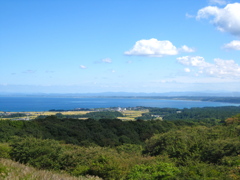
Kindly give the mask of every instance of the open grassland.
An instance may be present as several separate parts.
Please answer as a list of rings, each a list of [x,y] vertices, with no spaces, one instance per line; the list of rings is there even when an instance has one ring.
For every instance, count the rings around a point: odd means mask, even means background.
[[[134,121],[135,119],[136,118],[141,116],[143,114],[141,113],[146,113],[150,111],[146,110],[140,110],[142,111],[138,110],[127,110],[120,112],[125,116],[123,117],[118,117],[118,119],[125,121]]]
[[[123,111],[122,114],[125,116],[123,117],[119,117],[119,119],[124,120],[135,120],[135,118],[140,116],[143,114],[141,113],[146,113],[150,111],[146,110],[142,111],[144,110],[140,111],[136,110],[125,110],[127,111]]]
[[[36,118],[39,116],[48,116],[55,115],[59,113],[60,113],[64,116],[65,115],[83,115],[93,111],[43,111],[41,112],[8,112],[6,113],[13,114],[22,113],[26,114],[26,116],[18,117],[10,117],[8,118],[4,117],[0,119],[2,120],[31,120]],[[119,117],[117,118],[126,121],[132,121],[136,119],[134,118],[141,116],[143,112],[144,113],[146,113],[149,111],[147,110],[140,110],[142,111],[136,110],[126,110],[120,112],[125,116],[123,117]],[[78,118],[82,120],[88,119],[86,118]],[[4,113],[3,111],[2,113]]]
[[[101,178],[92,176],[82,177],[84,176],[78,177],[74,177],[67,174],[63,174],[52,172],[54,171],[40,170],[36,169],[32,167],[29,167],[19,163],[13,161],[8,159],[5,159],[1,158],[0,161],[0,179],[3,180],[101,180]]]
[[[34,119],[41,115],[46,116],[57,115],[55,114],[60,113],[64,115],[81,115],[91,112],[89,111],[47,111],[37,112],[31,111],[33,112],[11,112],[11,114],[18,113],[23,113],[27,115],[28,116],[24,116],[19,118],[1,118],[1,120],[18,119],[25,120],[29,120]]]

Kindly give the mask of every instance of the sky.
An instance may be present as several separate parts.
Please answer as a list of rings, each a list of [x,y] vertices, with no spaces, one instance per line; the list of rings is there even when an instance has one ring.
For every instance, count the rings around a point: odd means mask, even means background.
[[[152,93],[193,91],[200,92],[240,92],[240,1],[228,0],[172,0],[166,1],[156,0],[36,0],[0,0],[0,93],[87,93],[110,92],[139,92]]]

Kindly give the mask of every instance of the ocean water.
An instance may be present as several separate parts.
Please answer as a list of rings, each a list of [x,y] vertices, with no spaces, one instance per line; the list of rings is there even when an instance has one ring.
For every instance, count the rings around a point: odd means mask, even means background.
[[[141,99],[119,98],[60,98],[38,97],[0,97],[0,111],[18,112],[37,111],[47,111],[52,109],[71,110],[77,108],[97,108],[120,107],[133,107],[140,106],[165,108],[163,107],[175,108],[184,109],[182,108],[202,107],[206,107],[229,106],[235,106],[240,104],[225,103],[217,102],[190,101],[186,100],[170,100],[148,99]]]

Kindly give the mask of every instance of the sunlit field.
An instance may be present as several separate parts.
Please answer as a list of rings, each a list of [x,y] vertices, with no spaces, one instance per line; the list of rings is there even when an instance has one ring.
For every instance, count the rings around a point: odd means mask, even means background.
[[[32,112],[8,112],[12,114],[17,113],[23,113],[27,115],[28,116],[24,116],[19,118],[1,118],[1,120],[16,119],[25,120],[29,120],[34,119],[41,115],[46,116],[57,115],[55,114],[60,113],[64,115],[80,115],[85,114],[91,111],[65,111],[61,112],[55,111],[54,112],[48,111],[36,112],[30,111]],[[2,112],[0,112],[0,113],[4,113]]]
[[[23,113],[27,115],[26,116],[10,118],[1,118],[1,120],[31,120],[36,118],[39,116],[48,116],[55,115],[59,113],[60,113],[63,115],[83,115],[88,113],[92,111],[46,111],[38,112],[30,111],[28,112],[8,112],[11,114],[19,113]],[[129,120],[131,121],[136,119],[134,118],[141,116],[143,112],[144,113],[146,113],[149,111],[147,110],[140,110],[142,111],[134,110],[125,110],[120,112],[125,116],[123,117],[118,117],[118,119],[125,120]],[[79,118],[80,120],[84,120],[88,118]],[[0,112],[0,113],[4,113],[5,112]]]

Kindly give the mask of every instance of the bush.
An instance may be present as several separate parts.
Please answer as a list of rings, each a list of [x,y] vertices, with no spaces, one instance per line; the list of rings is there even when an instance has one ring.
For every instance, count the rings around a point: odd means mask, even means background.
[[[199,162],[194,162],[196,163],[186,166],[181,166],[179,167],[180,173],[177,175],[176,179],[181,180],[191,179],[192,180],[203,180],[201,179],[208,180],[235,180],[231,178],[229,172],[230,172],[230,168],[222,166],[218,166],[216,165]],[[238,177],[239,179],[239,176]]]
[[[10,158],[10,154],[9,154],[11,150],[11,146],[10,148],[9,144],[5,143],[0,143],[0,158]]]
[[[201,157],[202,161],[212,163],[220,163],[221,159],[226,156],[234,156],[236,157],[239,153],[240,155],[240,145],[239,138],[227,138],[229,139],[221,140],[217,140],[212,142],[208,142],[202,152],[202,156]]]
[[[157,164],[143,164],[134,166],[133,168],[127,177],[127,179],[132,180],[137,180],[141,179],[146,180],[151,180],[162,179],[162,180],[171,178],[175,176],[179,171],[180,170],[176,167],[175,167],[173,163],[159,162],[155,163]]]
[[[24,139],[22,139],[18,138],[14,140],[12,144],[11,145],[12,148],[10,154],[11,158],[22,163],[31,165],[38,168],[49,169],[59,170],[61,168],[59,159],[60,160],[63,150],[62,146],[56,141],[52,140],[45,140],[28,137]]]

